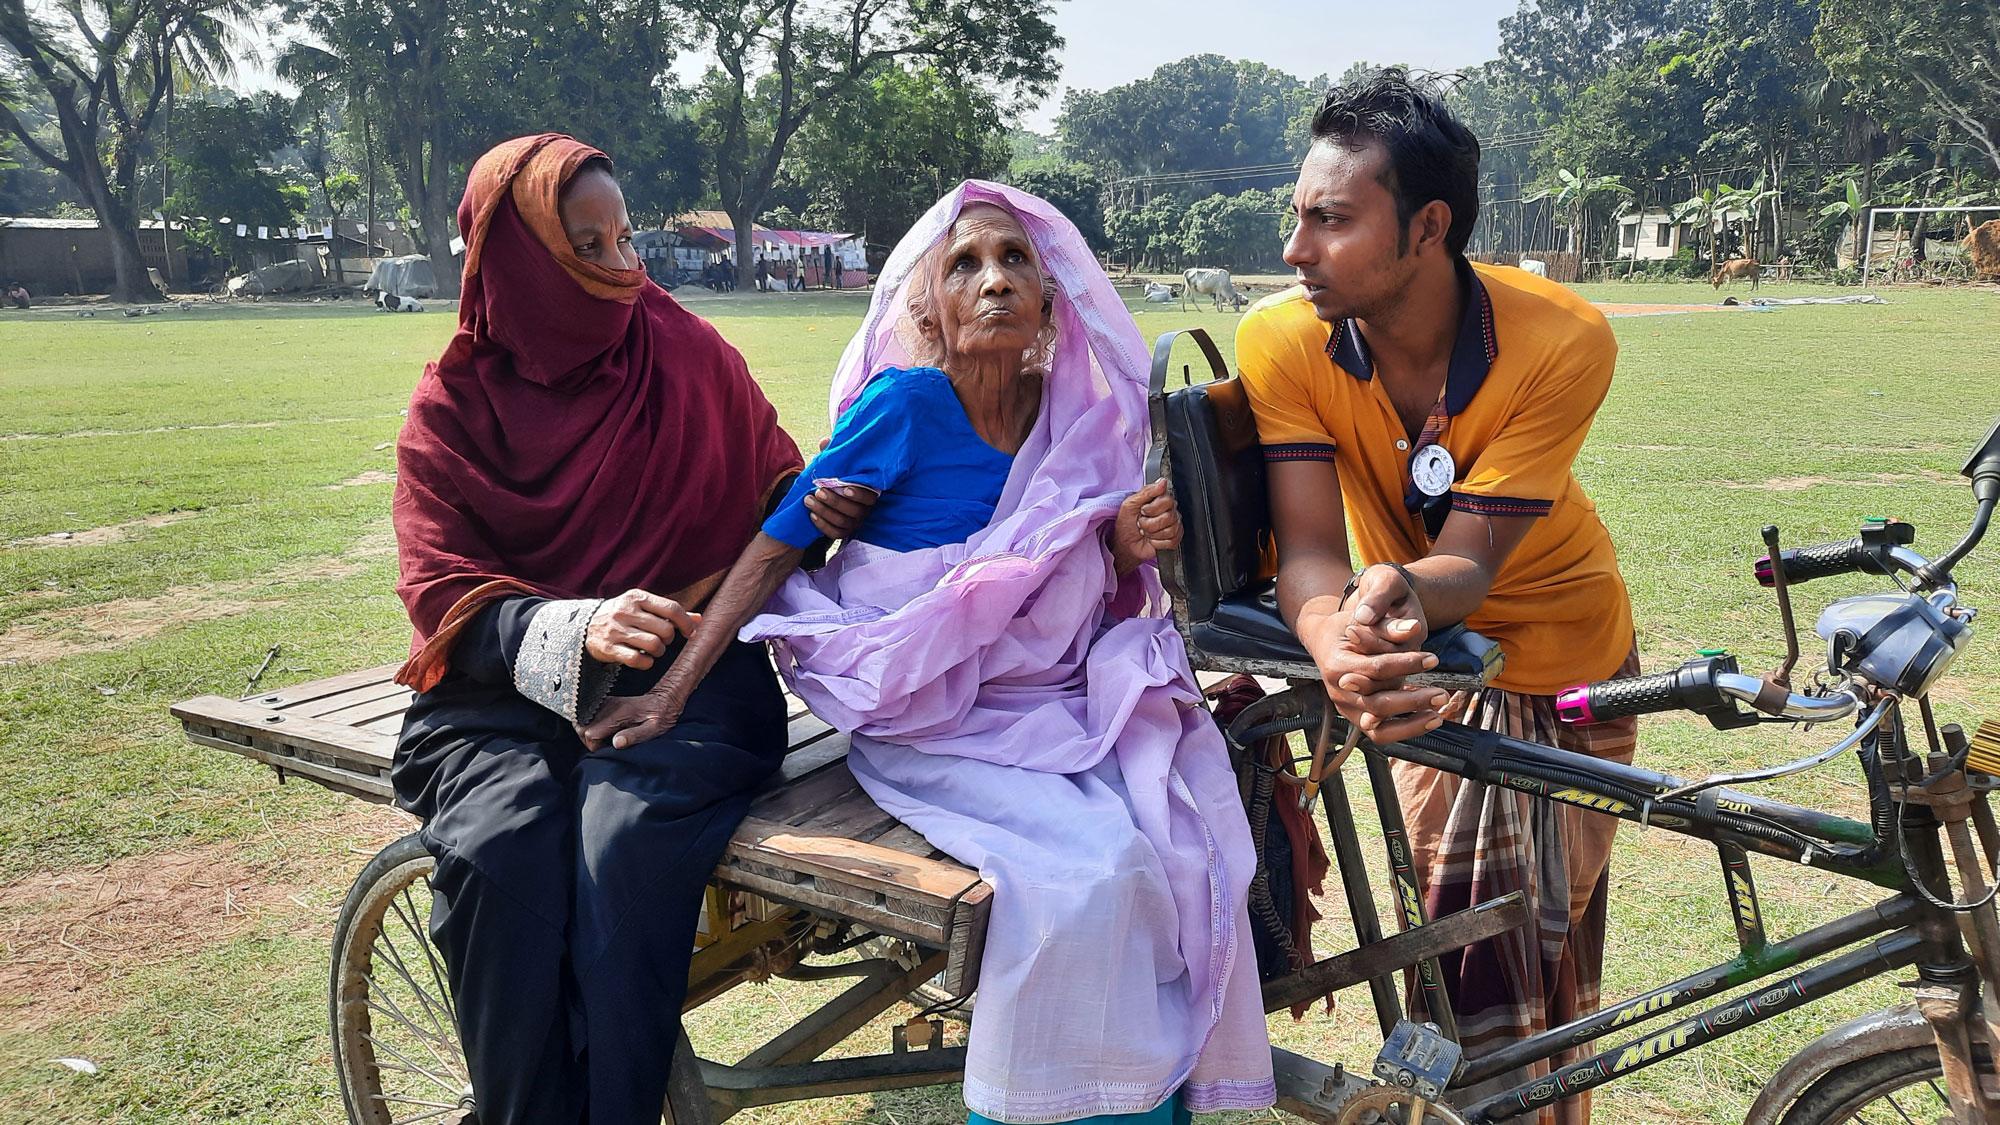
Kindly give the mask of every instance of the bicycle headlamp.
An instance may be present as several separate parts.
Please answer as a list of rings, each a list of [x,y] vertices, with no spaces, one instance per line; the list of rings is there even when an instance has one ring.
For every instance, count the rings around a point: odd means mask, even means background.
[[[1821,614],[1815,632],[1829,643],[1828,667],[1835,675],[1847,675],[1908,698],[1924,694],[1946,670],[1969,638],[1970,626],[1917,594],[1897,593],[1851,597],[1834,602]]]

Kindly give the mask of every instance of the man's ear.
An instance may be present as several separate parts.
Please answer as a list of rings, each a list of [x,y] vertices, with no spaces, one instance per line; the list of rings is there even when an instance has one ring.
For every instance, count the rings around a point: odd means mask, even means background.
[[[1411,216],[1410,236],[1412,244],[1420,248],[1435,246],[1438,250],[1444,248],[1452,221],[1451,207],[1442,200],[1431,200]]]

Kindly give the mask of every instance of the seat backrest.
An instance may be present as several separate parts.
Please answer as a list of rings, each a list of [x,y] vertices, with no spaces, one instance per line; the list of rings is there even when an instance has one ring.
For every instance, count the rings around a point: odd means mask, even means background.
[[[1162,556],[1162,580],[1187,618],[1195,623],[1208,619],[1220,599],[1258,584],[1270,526],[1264,462],[1248,397],[1240,381],[1231,376],[1218,350],[1202,328],[1163,334],[1155,346],[1151,383],[1152,448],[1148,480],[1167,475],[1185,526],[1181,549]],[[1184,336],[1199,347],[1209,362],[1211,381],[1168,390],[1167,384],[1175,342]],[[1190,367],[1182,366],[1183,382],[1191,384]]]

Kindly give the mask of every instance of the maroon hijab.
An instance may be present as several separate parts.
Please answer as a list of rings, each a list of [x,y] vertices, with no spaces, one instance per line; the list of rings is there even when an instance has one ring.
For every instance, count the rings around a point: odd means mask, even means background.
[[[397,680],[426,691],[443,677],[456,633],[488,601],[514,592],[564,598],[611,596],[633,587],[698,603],[750,539],[775,486],[801,468],[801,457],[735,349],[638,270],[609,269],[575,257],[556,209],[563,184],[601,152],[557,133],[505,141],[476,162],[457,216],[467,244],[458,330],[439,360],[425,369],[400,437],[393,513],[401,563],[398,589],[414,625],[413,654]]]

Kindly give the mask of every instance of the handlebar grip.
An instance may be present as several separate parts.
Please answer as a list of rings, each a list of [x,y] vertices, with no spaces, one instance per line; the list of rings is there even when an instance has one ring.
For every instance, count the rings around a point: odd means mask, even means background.
[[[1558,695],[1556,706],[1559,720],[1571,724],[1590,724],[1623,717],[1681,709],[1687,705],[1677,681],[1682,678],[1680,671],[1667,672],[1600,682],[1571,688]]]
[[[1855,537],[1848,540],[1799,548],[1784,549],[1780,553],[1787,582],[1795,584],[1838,574],[1877,570],[1873,557],[1861,538]],[[1775,576],[1771,558],[1767,555],[1757,559],[1755,571],[1758,584],[1767,587],[1775,585]]]

